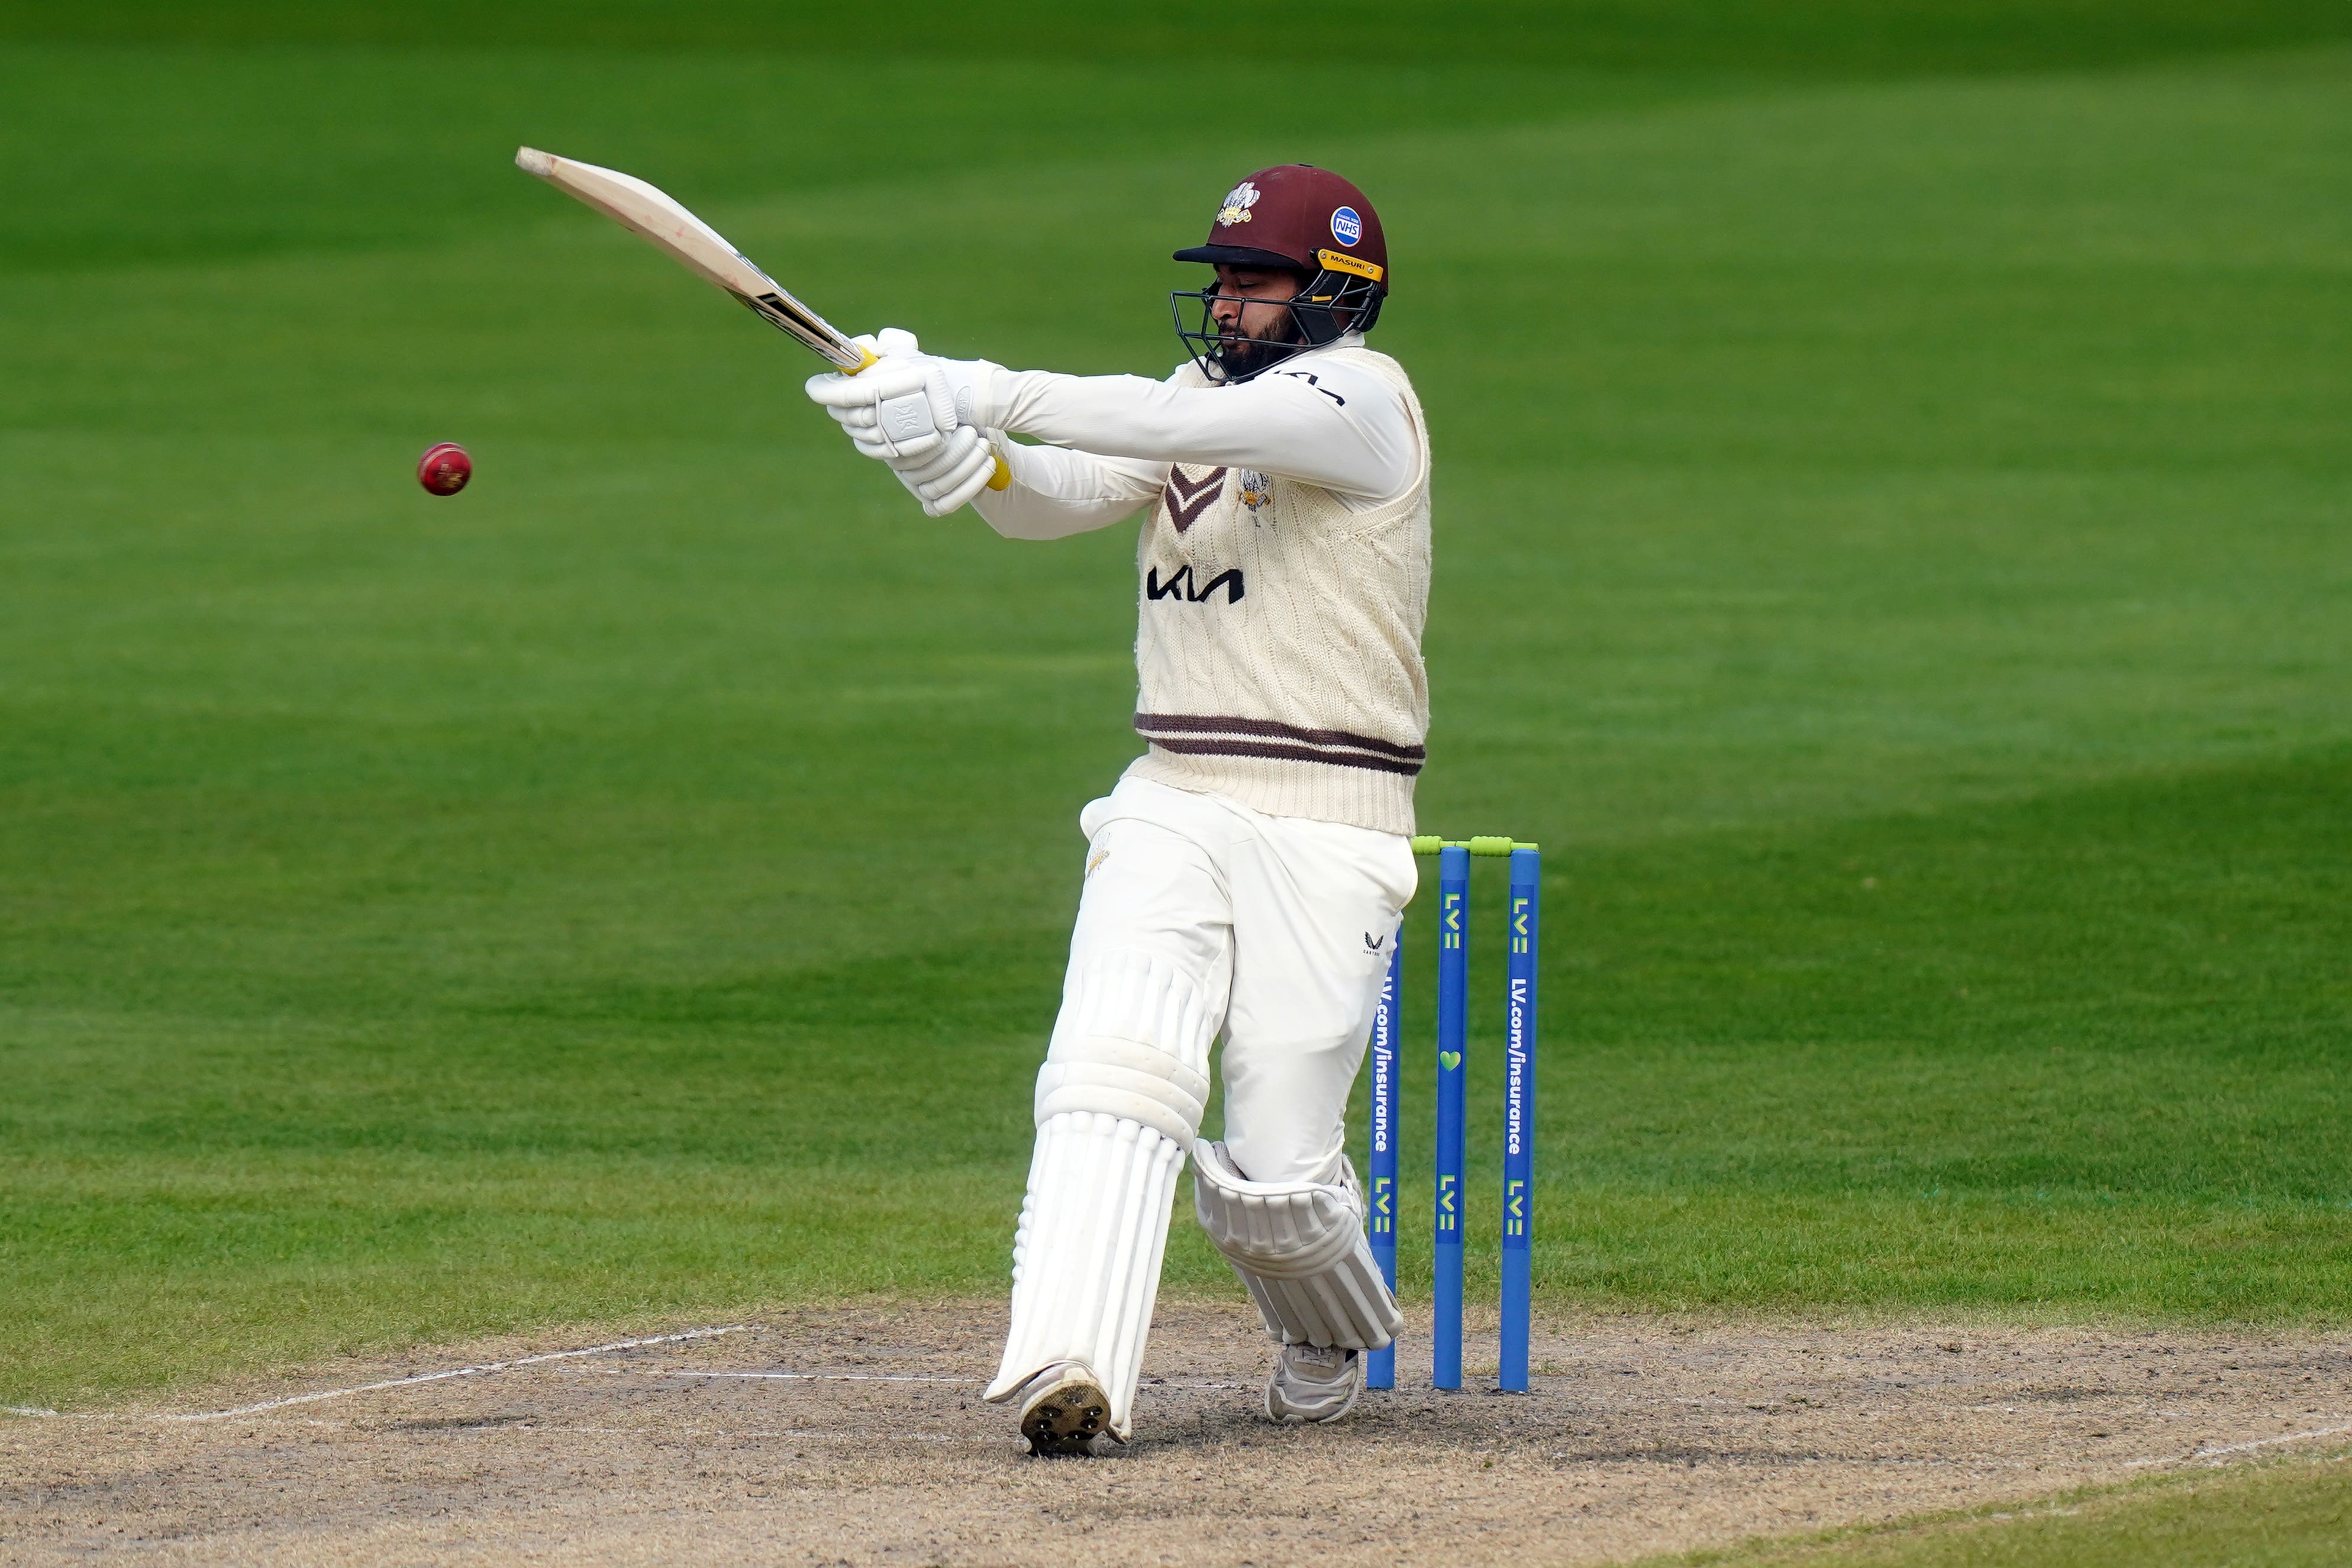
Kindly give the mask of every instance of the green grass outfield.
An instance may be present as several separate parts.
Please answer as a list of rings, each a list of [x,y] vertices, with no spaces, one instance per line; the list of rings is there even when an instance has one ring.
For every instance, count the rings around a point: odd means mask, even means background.
[[[2193,1471],[2121,1489],[2096,1489],[2034,1504],[1974,1510],[1959,1515],[1832,1531],[1811,1540],[1751,1542],[1738,1548],[1645,1560],[1641,1568],[2334,1568],[2345,1561],[2346,1542],[2352,1538],[2352,1455],[2337,1454],[2224,1472]]]
[[[2340,6],[2040,6],[2035,28],[1957,0],[1930,8],[1739,9],[1687,38],[1645,6],[1515,11],[1511,36],[1369,33],[1326,61],[1279,36],[1227,68],[1163,34],[1038,27],[1051,47],[752,49],[738,9],[667,7],[656,49],[542,47],[525,10],[429,46],[364,7],[304,31],[271,7],[0,9],[0,1404],[74,1406],[301,1356],[555,1324],[727,1313],[855,1293],[999,1289],[1081,851],[1074,815],[1131,756],[1131,532],[1034,546],[921,517],[800,397],[807,356],[507,161],[523,141],[655,178],[847,326],[908,325],[938,350],[1081,371],[1165,372],[1170,262],[1238,174],[1290,157],[1340,166],[1372,192],[1393,235],[1398,293],[1378,339],[1415,374],[1438,445],[1430,828],[1540,838],[1549,874],[1538,1278],[1549,1304],[2343,1321],[2352,1280],[2352,47]],[[1496,1006],[1481,1003],[1475,1225],[1492,1237]],[[432,500],[409,467],[435,438],[470,445],[474,488]],[[1171,1288],[1239,1295],[1188,1223],[1178,1226]],[[1415,1135],[1407,1214],[1424,1212],[1427,1139]]]

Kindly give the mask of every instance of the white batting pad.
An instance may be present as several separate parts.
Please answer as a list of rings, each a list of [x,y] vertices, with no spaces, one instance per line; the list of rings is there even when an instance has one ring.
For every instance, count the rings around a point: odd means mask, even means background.
[[[1094,1373],[1110,1400],[1108,1430],[1123,1441],[1129,1435],[1133,1398],[1157,1291],[1183,1145],[1137,1121],[1081,1111],[1057,1115],[1040,1127],[1016,1243],[1010,1332],[998,1376],[983,1397],[1005,1399],[1045,1367],[1067,1360],[1081,1363]]]
[[[1208,1096],[1207,1051],[1216,1022],[1197,983],[1161,958],[1134,951],[1112,950],[1074,966],[1035,1092],[1037,1138],[1015,1247],[1011,1329],[998,1376],[984,1397],[1008,1398],[1035,1373],[1058,1362],[1078,1361],[1096,1375],[1111,1402],[1108,1430],[1124,1440],[1160,1277],[1176,1181]]]
[[[1162,959],[1135,952],[1113,950],[1092,958],[1068,975],[1048,1055],[1037,1080],[1034,1119],[1042,1129],[1051,1118],[1068,1110],[1092,1110],[1143,1123],[1185,1147],[1196,1134],[1208,1096],[1207,1053],[1215,1021],[1196,982]]]
[[[1201,1140],[1194,1142],[1196,1213],[1210,1238],[1234,1268],[1255,1301],[1269,1335],[1283,1342],[1372,1351],[1389,1346],[1402,1320],[1364,1236],[1364,1204],[1353,1171],[1343,1164],[1344,1184],[1251,1182],[1243,1176],[1222,1143]]]

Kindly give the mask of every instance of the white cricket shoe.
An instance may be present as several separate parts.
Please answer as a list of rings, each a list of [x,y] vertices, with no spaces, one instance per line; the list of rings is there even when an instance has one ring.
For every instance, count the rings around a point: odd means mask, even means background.
[[[1328,1423],[1341,1418],[1354,1407],[1362,1387],[1362,1365],[1360,1352],[1351,1349],[1317,1347],[1305,1344],[1285,1344],[1265,1386],[1265,1404],[1268,1416],[1278,1423]]]
[[[1079,1363],[1066,1362],[1049,1366],[1031,1379],[1022,1391],[1019,1426],[1034,1455],[1041,1457],[1094,1456],[1118,1441],[1108,1426],[1110,1402],[1095,1373]]]

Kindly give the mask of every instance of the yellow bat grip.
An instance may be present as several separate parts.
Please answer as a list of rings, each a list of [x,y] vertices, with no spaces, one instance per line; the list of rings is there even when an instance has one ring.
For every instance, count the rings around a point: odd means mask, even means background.
[[[1000,456],[995,458],[993,470],[987,483],[987,488],[992,490],[1000,491],[1006,489],[1012,482],[1013,476],[1007,465]],[[880,358],[869,349],[858,344],[862,357],[861,363],[854,369],[849,370],[846,374],[855,375],[878,363]]]

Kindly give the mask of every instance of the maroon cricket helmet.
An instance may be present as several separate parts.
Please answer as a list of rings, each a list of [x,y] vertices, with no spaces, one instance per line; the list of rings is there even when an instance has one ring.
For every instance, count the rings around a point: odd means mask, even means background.
[[[1176,290],[1170,296],[1178,335],[1210,380],[1229,383],[1250,379],[1299,351],[1331,342],[1346,331],[1368,332],[1377,321],[1389,289],[1388,258],[1380,217],[1361,191],[1339,174],[1307,164],[1285,164],[1260,170],[1228,192],[1213,220],[1208,243],[1173,252],[1175,261],[1288,270],[1306,279],[1289,302],[1295,330],[1289,338],[1237,338],[1216,325],[1212,308],[1222,296],[1215,282],[1198,291]],[[1198,329],[1187,329],[1183,312],[1196,305],[1202,313]]]
[[[1307,164],[1284,164],[1261,170],[1238,184],[1223,199],[1212,224],[1207,243],[1173,253],[1178,261],[1288,268],[1311,275],[1330,270],[1364,279],[1387,292],[1388,259],[1381,220],[1370,201],[1355,184],[1333,172]]]

